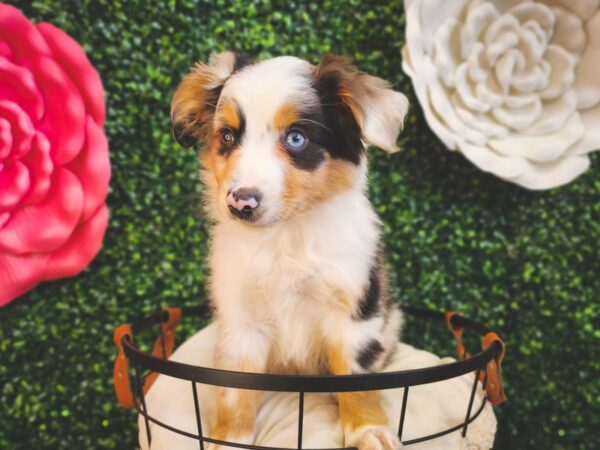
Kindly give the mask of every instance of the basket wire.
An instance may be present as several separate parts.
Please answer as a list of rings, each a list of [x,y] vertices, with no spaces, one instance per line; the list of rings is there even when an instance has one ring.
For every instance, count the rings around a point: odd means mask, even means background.
[[[296,392],[298,396],[297,450],[345,450],[353,447],[326,449],[307,449],[303,447],[304,399],[306,392],[327,392],[332,393],[403,388],[402,400],[397,433],[400,442],[405,446],[435,439],[461,429],[461,437],[466,437],[469,425],[480,415],[489,399],[487,394],[483,396],[480,406],[473,412],[475,397],[479,384],[485,392],[487,386],[489,363],[503,359],[504,345],[500,339],[494,340],[481,352],[473,356],[459,355],[459,360],[453,363],[427,368],[392,372],[337,376],[330,375],[318,376],[276,375],[237,372],[189,365],[168,360],[169,355],[165,344],[164,330],[163,326],[159,337],[161,358],[141,351],[133,345],[133,335],[126,334],[121,340],[122,349],[128,364],[127,376],[131,386],[132,404],[143,418],[147,441],[150,448],[152,440],[150,423],[198,441],[200,450],[204,450],[206,442],[230,447],[253,450],[294,450],[289,447],[271,447],[220,440],[205,436],[203,432],[201,409],[197,387],[198,383],[227,387],[268,391]],[[452,379],[473,372],[473,381],[464,421],[444,430],[428,435],[408,440],[402,440],[410,389],[414,386]],[[197,435],[163,422],[152,416],[148,410],[145,395],[145,381],[153,372],[189,381],[193,398]],[[486,328],[479,324],[454,313],[450,315],[420,308],[402,307],[404,313],[427,319],[446,320],[450,328],[462,328],[482,334],[491,334]],[[134,321],[130,329],[135,334],[152,326],[164,324],[170,317],[167,309]],[[201,317],[206,310],[202,307],[181,308],[181,315]],[[142,376],[142,368],[148,372]]]

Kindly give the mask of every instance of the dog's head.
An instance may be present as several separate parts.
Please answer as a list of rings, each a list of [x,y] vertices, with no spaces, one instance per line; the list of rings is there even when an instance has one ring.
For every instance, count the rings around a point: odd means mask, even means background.
[[[365,188],[365,142],[391,152],[396,151],[396,140],[408,108],[406,96],[392,90],[384,80],[357,71],[346,58],[327,55],[316,66],[295,57],[279,57],[259,62],[250,62],[229,51],[214,56],[209,64],[197,64],[183,80],[174,94],[171,111],[174,136],[181,145],[188,147],[199,141],[204,143],[199,155],[202,175],[211,209],[217,220],[228,219],[242,220],[257,225],[268,225],[297,215],[343,191]]]

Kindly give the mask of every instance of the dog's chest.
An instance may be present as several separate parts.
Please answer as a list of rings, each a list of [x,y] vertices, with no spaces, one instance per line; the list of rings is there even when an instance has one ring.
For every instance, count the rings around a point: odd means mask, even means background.
[[[213,300],[220,320],[236,323],[251,324],[268,337],[272,344],[273,359],[284,366],[282,370],[288,371],[296,367],[318,371],[323,349],[323,335],[348,324],[353,310],[365,287],[377,248],[378,232],[375,221],[364,217],[370,210],[353,220],[338,218],[342,222],[334,228],[325,226],[321,222],[319,227],[290,227],[258,233],[233,226],[222,226],[214,231],[211,260]],[[348,330],[338,330],[342,334]]]

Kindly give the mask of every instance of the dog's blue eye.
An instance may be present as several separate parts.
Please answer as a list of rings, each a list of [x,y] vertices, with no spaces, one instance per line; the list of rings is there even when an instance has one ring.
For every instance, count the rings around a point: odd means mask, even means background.
[[[303,133],[297,130],[289,132],[286,137],[286,146],[289,150],[294,151],[299,151],[303,150],[307,143],[307,139]]]

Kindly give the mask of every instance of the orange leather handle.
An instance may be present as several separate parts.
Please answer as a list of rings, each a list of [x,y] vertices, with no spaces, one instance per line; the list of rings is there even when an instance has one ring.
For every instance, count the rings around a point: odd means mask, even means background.
[[[134,398],[132,393],[128,371],[128,363],[124,353],[122,341],[126,336],[133,340],[133,333],[130,325],[120,325],[114,332],[113,339],[118,351],[113,370],[113,380],[116,394],[119,404],[126,409],[134,408]],[[165,310],[169,318],[160,325],[161,333],[155,341],[152,353],[155,357],[167,359],[172,353],[174,345],[176,333],[176,328],[181,319],[181,308],[169,308]],[[146,376],[143,388],[143,393],[146,394],[156,380],[158,373],[152,372]]]
[[[501,367],[505,354],[505,343],[500,339],[496,333],[488,332],[482,340],[482,347],[485,351],[492,343],[497,342],[501,344],[501,351],[495,358],[488,362],[486,369],[487,380],[486,387],[486,393],[488,398],[492,405],[496,405],[507,401],[507,398],[504,392],[501,373]]]
[[[133,336],[132,328],[128,325],[120,325],[115,331],[113,335],[114,342],[118,350],[117,356],[114,363],[113,374],[113,379],[115,391],[119,404],[124,408],[129,409],[134,406],[128,371],[128,366],[127,359],[124,354],[122,341],[127,335],[131,340]]]
[[[155,341],[152,352],[152,355],[159,358],[167,359],[172,355],[176,334],[176,328],[181,319],[181,308],[167,308],[166,311],[168,315],[167,321],[161,324],[161,333]],[[158,373],[154,372],[148,374],[144,383],[143,391],[145,395],[153,384],[158,376]]]
[[[457,360],[462,360],[467,358],[470,356],[467,351],[462,341],[462,337],[464,332],[464,327],[454,326],[452,323],[452,317],[460,317],[459,313],[452,311],[447,311],[445,314],[445,320],[449,331],[454,335],[456,343],[457,355]]]

